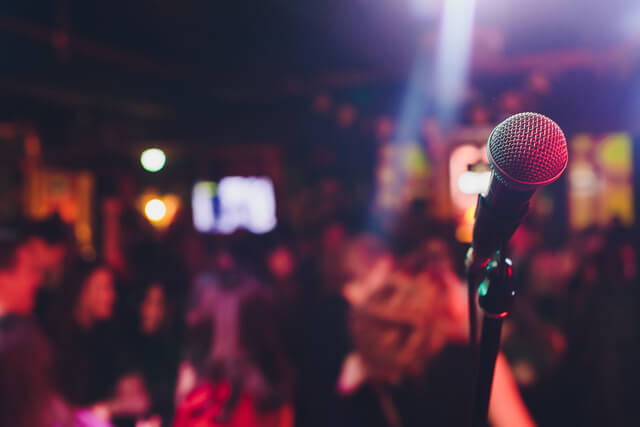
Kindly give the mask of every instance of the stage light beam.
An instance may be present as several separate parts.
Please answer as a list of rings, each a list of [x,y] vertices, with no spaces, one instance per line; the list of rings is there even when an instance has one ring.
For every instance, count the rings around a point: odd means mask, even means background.
[[[418,18],[432,18],[438,14],[442,6],[443,0],[410,0],[409,5],[411,12]]]
[[[436,99],[439,111],[439,117],[446,125],[454,121],[459,108],[463,101],[469,72],[474,18],[476,5],[476,0],[446,0],[444,7],[437,51],[435,76],[436,80]]]

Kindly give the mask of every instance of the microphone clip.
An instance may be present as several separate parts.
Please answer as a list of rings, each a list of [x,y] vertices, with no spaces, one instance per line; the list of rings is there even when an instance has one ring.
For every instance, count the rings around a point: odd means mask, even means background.
[[[499,353],[502,324],[511,309],[516,292],[513,286],[513,278],[511,261],[503,255],[502,251],[495,251],[485,264],[483,278],[477,287],[478,303],[483,312],[482,330],[479,351],[476,355],[474,349],[474,392],[472,402],[472,427],[486,427],[496,360]]]
[[[484,275],[484,279],[480,282],[477,289],[478,299],[478,304],[482,309],[485,316],[495,318],[502,318],[506,317],[511,309],[516,293],[513,283],[513,276],[512,263],[510,259],[503,256],[502,252],[497,250],[494,255],[486,264]]]

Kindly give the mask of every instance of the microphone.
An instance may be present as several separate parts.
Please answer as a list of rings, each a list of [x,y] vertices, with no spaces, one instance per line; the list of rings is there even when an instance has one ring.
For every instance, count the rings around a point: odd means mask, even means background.
[[[489,190],[485,196],[479,195],[476,210],[472,244],[471,260],[485,260],[491,257],[505,246],[528,211],[529,201],[537,188],[547,185],[557,180],[566,168],[568,161],[567,143],[563,131],[553,120],[541,114],[527,112],[511,116],[496,126],[489,136],[487,143],[487,152],[492,172]]]
[[[470,339],[474,377],[474,395],[472,411],[472,423],[473,427],[486,425],[496,359],[499,350],[502,319],[507,315],[515,295],[511,280],[512,273],[510,260],[504,257],[503,249],[527,212],[530,200],[537,188],[547,185],[557,180],[566,168],[568,159],[566,139],[562,130],[552,119],[537,113],[520,113],[507,118],[492,131],[487,142],[487,151],[492,172],[490,184],[487,194],[478,196],[472,244],[467,256],[467,268]],[[480,347],[477,340],[476,302],[484,309]],[[482,298],[476,301],[477,294]]]
[[[507,315],[515,295],[510,279],[512,273],[510,260],[504,257],[503,249],[527,213],[529,202],[536,189],[556,181],[567,167],[568,159],[566,139],[562,130],[552,119],[537,113],[521,113],[509,117],[494,128],[487,141],[487,152],[492,172],[490,184],[487,194],[478,196],[472,244],[466,259],[467,268],[470,339],[474,377],[474,395],[472,413],[472,423],[473,427],[486,425],[490,397],[496,358],[499,350],[500,338],[503,317]],[[477,340],[477,301],[483,307],[484,313],[480,346]],[[478,293],[482,298],[476,301]]]

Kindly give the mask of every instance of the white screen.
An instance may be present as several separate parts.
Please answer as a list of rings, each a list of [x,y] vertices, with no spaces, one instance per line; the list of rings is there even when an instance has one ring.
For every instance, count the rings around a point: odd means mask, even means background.
[[[192,197],[193,218],[195,228],[201,232],[230,234],[241,227],[255,234],[262,234],[273,230],[277,223],[275,194],[272,181],[265,177],[225,177],[218,183],[210,181],[200,181],[194,185]]]

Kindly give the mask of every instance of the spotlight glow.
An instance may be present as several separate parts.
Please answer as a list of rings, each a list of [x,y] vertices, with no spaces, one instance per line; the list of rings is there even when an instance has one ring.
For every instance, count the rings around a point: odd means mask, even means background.
[[[150,172],[157,172],[161,170],[165,165],[166,161],[166,156],[164,152],[160,149],[156,148],[151,148],[144,151],[141,155],[140,160],[142,167],[146,170]]]
[[[165,203],[161,200],[157,199],[152,199],[146,203],[145,208],[145,213],[148,219],[153,222],[161,221],[165,217],[167,210]]]
[[[456,114],[463,99],[467,83],[471,51],[473,27],[476,4],[476,0],[446,0],[444,7],[440,32],[435,74],[437,83],[436,99],[440,108],[439,117],[446,122],[454,122]]]
[[[442,0],[411,0],[409,4],[412,13],[418,18],[431,18],[435,17],[439,13],[442,6]]]

